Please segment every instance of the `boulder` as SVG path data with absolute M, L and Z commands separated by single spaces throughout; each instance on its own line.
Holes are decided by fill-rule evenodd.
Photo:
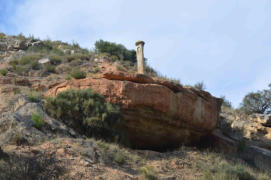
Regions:
M 44 65 L 49 65 L 51 61 L 49 58 L 43 58 L 39 60 L 38 59 L 38 63 Z
M 183 144 L 187 144 L 198 141 L 204 136 L 210 133 L 216 127 L 221 104 L 221 100 L 212 96 L 207 92 L 198 90 L 191 88 L 185 88 L 180 85 L 159 81 L 143 75 L 127 75 L 111 72 L 103 75 L 104 78 L 73 80 L 67 81 L 54 87 L 47 91 L 46 96 L 54 97 L 60 92 L 71 89 L 84 89 L 91 88 L 98 93 L 103 95 L 106 100 L 119 106 L 124 119 L 124 124 L 123 128 L 126 132 L 132 147 L 143 148 L 161 148 L 174 147 Z

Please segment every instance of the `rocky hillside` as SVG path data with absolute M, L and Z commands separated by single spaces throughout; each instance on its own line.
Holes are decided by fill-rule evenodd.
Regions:
M 221 99 L 214 97 L 209 93 L 195 88 L 184 86 L 177 82 L 160 76 L 150 67 L 146 68 L 147 74 L 141 75 L 136 73 L 134 60 L 123 59 L 121 55 L 83 49 L 77 44 L 70 44 L 59 41 L 43 41 L 31 37 L 27 38 L 23 36 L 7 36 L 0 33 L 0 155 L 0 179 L 270 179 L 267 169 L 270 168 L 268 150 L 258 151 L 254 159 L 244 158 L 253 145 L 262 148 L 268 148 L 268 143 L 254 140 L 265 145 L 251 144 L 243 147 L 240 143 L 246 136 L 240 134 L 239 139 L 234 138 L 232 125 L 235 119 L 231 120 L 229 115 L 220 114 Z M 265 128 L 269 127 L 269 120 L 262 124 Z M 122 46 L 118 46 L 123 51 L 131 52 Z M 254 163 L 260 159 L 263 163 Z M 226 131 L 224 125 L 230 129 Z M 269 132 L 268 128 L 263 130 Z

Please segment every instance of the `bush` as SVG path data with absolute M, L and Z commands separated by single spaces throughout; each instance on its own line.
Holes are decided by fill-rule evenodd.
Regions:
M 134 50 L 129 50 L 125 47 L 123 45 L 110 42 L 101 40 L 97 41 L 96 40 L 95 47 L 96 52 L 101 53 L 108 53 L 113 56 L 117 56 L 120 60 L 125 60 L 130 61 L 134 63 L 136 63 L 137 59 L 136 58 L 136 51 Z
M 114 152 L 113 157 L 115 159 L 113 159 L 115 163 L 119 165 L 123 165 L 125 162 L 125 157 L 123 153 L 119 151 L 115 151 L 117 152 Z
M 90 60 L 90 59 L 89 55 L 82 54 L 78 53 L 74 54 L 73 54 L 66 57 L 66 60 L 69 62 L 71 62 L 75 60 L 79 60 L 78 59 L 83 61 L 86 60 L 86 61 Z
M 15 59 L 15 60 L 10 61 L 9 64 L 10 65 L 14 68 L 12 69 L 16 69 L 14 67 L 19 64 L 19 61 Z
M 86 78 L 86 73 L 78 69 L 76 69 L 72 71 L 71 76 L 76 79 L 82 79 Z
M 156 172 L 155 172 L 153 167 L 149 165 L 147 165 L 145 166 L 140 169 L 141 172 L 147 180 L 153 180 L 157 179 L 156 174 L 155 176 Z
M 34 127 L 38 128 L 36 129 L 41 129 L 41 128 L 44 124 L 42 115 L 41 115 L 37 113 L 33 113 L 31 117 L 31 119 L 34 123 Z
M 243 100 L 242 104 L 241 109 L 248 114 L 257 113 L 266 114 L 270 113 L 271 109 L 271 83 L 269 86 L 269 89 L 266 89 L 261 91 L 255 92 L 257 93 L 252 92 L 246 95 Z
M 30 92 L 30 93 L 26 95 L 28 96 L 26 96 L 29 101 L 31 102 L 35 102 L 35 103 L 40 101 L 41 99 L 41 94 L 37 92 Z
M 22 91 L 18 88 L 16 88 L 12 91 L 14 91 L 14 94 L 20 94 L 21 92 Z
M 45 152 L 45 153 L 41 152 L 34 156 L 32 156 L 21 154 L 11 153 L 7 154 L 9 158 L 4 158 L 0 159 L 0 179 L 3 180 L 13 180 L 11 179 L 21 180 L 25 179 L 30 180 L 38 180 L 61 179 L 62 175 L 65 174 L 66 169 L 56 158 L 54 153 L 49 153 Z
M 19 61 L 20 66 L 21 65 L 25 65 L 30 64 L 40 59 L 42 57 L 39 55 L 25 55 L 27 56 L 23 56 Z
M 50 65 L 46 65 L 45 67 L 45 71 L 51 73 L 55 73 L 55 67 L 49 64 Z
M 63 92 L 59 93 L 55 98 L 48 98 L 45 104 L 45 108 L 49 115 L 53 117 L 62 121 L 70 127 L 74 128 L 77 131 L 89 137 L 93 137 L 100 138 L 107 140 L 114 140 L 115 137 L 118 138 L 121 136 L 118 130 L 121 122 L 121 118 L 120 113 L 118 107 L 107 102 L 105 100 L 102 96 L 96 93 L 91 89 L 84 90 L 70 90 Z
M 205 172 L 204 177 L 205 180 L 256 180 L 256 178 L 250 170 L 243 165 L 238 165 L 232 164 L 222 161 L 219 165 L 215 167 L 215 166 Z
M 28 75 L 29 70 L 30 69 L 24 66 L 18 65 L 14 67 L 16 68 L 14 70 L 17 74 L 25 76 Z
M 31 63 L 31 69 L 35 70 L 39 70 L 40 68 L 40 66 L 38 62 L 36 61 L 32 62 Z
M 0 69 L 0 73 L 2 76 L 6 76 L 8 72 L 6 69 Z
M 53 65 L 57 65 L 61 64 L 62 60 L 61 56 L 54 55 L 50 57 L 51 62 Z
M 203 83 L 205 82 L 199 82 L 195 84 L 194 87 L 195 88 L 199 90 L 205 90 L 206 88 L 205 84 Z

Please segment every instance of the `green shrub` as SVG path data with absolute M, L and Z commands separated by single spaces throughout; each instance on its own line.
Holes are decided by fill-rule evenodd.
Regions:
M 57 65 L 61 64 L 62 60 L 62 57 L 60 56 L 54 55 L 50 57 L 51 62 L 53 65 Z
M 78 59 L 83 61 L 86 60 L 86 61 L 90 60 L 90 59 L 89 55 L 78 53 L 74 54 L 73 54 L 66 57 L 66 60 L 69 62 L 71 62 L 75 60 L 79 60 Z
M 33 113 L 31 117 L 31 119 L 34 123 L 34 127 L 38 128 L 36 129 L 41 129 L 41 128 L 44 124 L 43 118 L 42 115 L 41 115 L 37 113 Z
M 73 67 L 75 67 L 82 64 L 84 62 L 80 59 L 75 59 L 77 60 L 74 60 L 69 64 Z
M 66 76 L 65 80 L 71 80 L 71 77 L 70 76 Z
M 6 69 L 0 69 L 0 73 L 2 76 L 6 76 L 8 72 Z
M 134 50 L 129 50 L 125 47 L 123 45 L 110 42 L 101 40 L 97 41 L 96 40 L 95 47 L 96 52 L 101 53 L 108 53 L 112 56 L 116 56 L 119 58 L 117 59 L 131 61 L 132 63 L 136 63 L 137 59 L 136 58 L 136 51 Z M 118 58 L 113 58 L 116 59 Z
M 41 44 L 33 46 L 30 46 L 27 50 L 27 52 L 32 53 L 38 53 L 47 54 L 53 51 L 53 48 L 52 47 L 47 45 L 43 43 L 41 43 Z
M 37 92 L 33 92 L 35 91 L 31 92 L 28 94 L 26 95 L 28 96 L 26 96 L 29 101 L 32 102 L 39 102 L 41 99 L 41 94 Z
M 14 90 L 14 94 L 20 94 L 21 92 L 22 91 L 18 88 L 15 88 Z
M 39 55 L 25 55 L 27 56 L 23 56 L 19 61 L 20 66 L 21 65 L 25 65 L 30 64 L 40 59 L 42 57 Z
M 227 163 L 222 161 L 221 164 L 206 171 L 205 171 L 204 175 L 204 179 L 207 180 L 256 180 L 256 179 L 253 174 L 249 169 L 247 169 L 240 165 L 235 165 Z
M 45 66 L 45 71 L 49 73 L 55 73 L 55 67 L 52 65 L 49 64 Z
M 100 72 L 100 68 L 99 67 L 95 67 L 94 69 L 94 73 L 96 73 Z
M 125 157 L 123 153 L 119 151 L 115 151 L 117 152 L 114 152 L 113 157 L 115 159 L 113 159 L 115 163 L 119 165 L 123 165 L 125 162 Z
M 40 66 L 38 62 L 37 61 L 33 61 L 32 63 L 31 61 L 31 69 L 35 70 L 39 70 L 40 68 Z
M 57 159 L 54 153 L 41 152 L 41 153 L 36 154 L 33 156 L 25 155 L 21 153 L 20 154 L 16 153 L 7 153 L 8 157 L 9 158 L 1 158 L 0 161 L 0 179 L 3 180 L 31 180 L 60 179 L 64 175 L 67 170 L 66 169 Z
M 76 69 L 72 71 L 71 76 L 76 79 L 82 79 L 86 78 L 86 73 L 78 69 Z
M 17 74 L 25 76 L 28 75 L 29 70 L 30 69 L 24 66 L 18 65 L 14 67 L 16 68 L 14 70 Z
M 73 128 L 77 131 L 90 137 L 102 138 L 106 140 L 114 140 L 114 138 L 120 137 L 119 128 L 121 122 L 121 118 L 120 113 L 118 107 L 107 102 L 105 100 L 102 96 L 96 93 L 91 89 L 84 90 L 70 90 L 63 92 L 59 93 L 55 98 L 51 98 L 47 99 L 45 104 L 45 108 L 49 115 L 64 122 L 64 123 Z
M 140 169 L 140 171 L 144 176 L 147 180 L 153 180 L 157 179 L 156 174 L 156 172 L 155 172 L 153 167 L 149 165 L 147 165 L 143 167 Z
M 124 71 L 124 69 L 122 65 L 118 64 L 117 63 L 117 67 L 116 65 L 118 71 Z
M 13 68 L 14 67 L 20 63 L 19 62 L 19 61 L 15 59 L 16 60 L 12 60 L 9 62 L 9 66 L 10 64 Z M 14 68 L 14 69 L 15 69 L 16 68 Z

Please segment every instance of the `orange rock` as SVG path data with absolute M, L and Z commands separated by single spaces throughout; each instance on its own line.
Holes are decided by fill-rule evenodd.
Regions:
M 85 79 L 67 81 L 54 87 L 47 92 L 46 96 L 54 97 L 61 92 L 70 89 L 82 89 L 91 88 L 98 93 L 103 95 L 108 102 L 119 105 L 125 121 L 124 126 L 130 140 L 132 146 L 143 148 L 161 148 L 171 146 L 177 146 L 183 143 L 190 143 L 198 140 L 203 136 L 211 132 L 216 126 L 220 109 L 221 101 L 208 93 L 191 88 L 186 88 L 176 84 L 166 81 L 155 80 L 144 75 L 125 75 L 121 73 L 105 73 L 104 78 L 92 79 L 91 78 Z

